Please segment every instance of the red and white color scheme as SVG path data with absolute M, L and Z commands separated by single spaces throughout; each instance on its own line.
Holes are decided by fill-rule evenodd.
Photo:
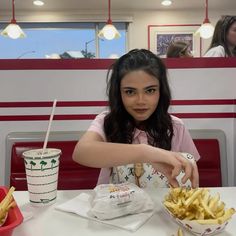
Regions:
M 54 98 L 58 100 L 52 127 L 52 131 L 67 131 L 86 130 L 94 117 L 103 110 L 106 109 L 107 102 L 106 93 L 106 73 L 113 60 L 90 60 L 86 59 L 74 60 L 48 60 L 0 60 L 0 76 L 1 80 L 0 93 L 0 164 L 1 168 L 0 177 L 0 185 L 4 185 L 8 176 L 5 176 L 5 161 L 6 155 L 5 144 L 7 135 L 12 132 L 31 132 L 46 131 L 52 105 Z M 236 152 L 236 73 L 236 59 L 232 58 L 195 58 L 191 59 L 166 59 L 166 64 L 168 68 L 168 75 L 172 92 L 172 104 L 170 108 L 171 113 L 183 119 L 188 129 L 218 129 L 224 131 L 227 143 L 228 175 L 229 185 L 235 185 L 236 181 L 235 176 L 236 166 L 235 162 Z

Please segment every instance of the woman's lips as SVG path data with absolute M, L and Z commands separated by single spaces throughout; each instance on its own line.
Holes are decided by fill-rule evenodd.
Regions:
M 133 110 L 137 113 L 144 113 L 149 109 L 135 109 Z

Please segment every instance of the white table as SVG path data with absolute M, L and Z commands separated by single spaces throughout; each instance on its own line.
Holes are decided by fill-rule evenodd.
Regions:
M 65 212 L 62 212 L 54 209 L 56 205 L 61 204 L 75 197 L 82 192 L 87 192 L 92 190 L 80 190 L 58 191 L 58 198 L 56 204 L 46 207 L 32 207 L 28 200 L 28 193 L 25 191 L 18 191 L 14 193 L 15 199 L 22 210 L 33 211 L 33 218 L 23 223 L 14 230 L 13 236 L 88 236 L 92 235 L 101 236 L 118 236 L 122 235 L 123 236 L 135 234 L 135 236 L 148 236 L 152 235 L 163 236 L 170 236 L 177 235 L 176 233 L 179 226 L 165 213 L 161 206 L 161 202 L 168 189 L 158 189 L 150 193 L 157 206 L 157 212 L 140 228 L 134 233 L 96 222 L 82 218 L 77 215 Z M 211 188 L 211 194 L 219 192 L 222 200 L 225 202 L 227 207 L 234 207 L 236 210 L 236 187 L 229 187 L 225 188 Z M 225 236 L 236 235 L 236 216 L 233 216 L 233 218 L 223 232 L 216 235 L 223 235 Z M 183 235 L 188 236 L 193 235 L 185 231 Z

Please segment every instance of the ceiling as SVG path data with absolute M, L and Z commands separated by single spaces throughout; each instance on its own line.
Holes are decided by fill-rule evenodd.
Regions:
M 44 6 L 40 7 L 33 5 L 33 0 L 15 0 L 15 7 L 17 11 L 55 11 L 84 10 L 95 10 L 99 11 L 107 9 L 108 4 L 108 0 L 44 0 L 45 4 Z M 193 9 L 191 10 L 201 9 L 205 7 L 205 0 L 173 0 L 173 4 L 168 8 L 161 5 L 161 0 L 111 0 L 111 9 L 116 11 L 125 10 L 127 11 L 132 10 L 164 10 L 168 9 L 173 10 L 180 10 Z M 236 9 L 236 0 L 209 0 L 209 6 L 212 10 L 214 9 L 218 10 L 223 9 Z M 0 0 L 0 11 L 11 11 L 11 0 Z

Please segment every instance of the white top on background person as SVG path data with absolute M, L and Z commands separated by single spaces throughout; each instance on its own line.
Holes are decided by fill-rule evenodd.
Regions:
M 225 50 L 223 46 L 219 45 L 219 46 L 214 47 L 208 50 L 206 54 L 205 53 L 204 57 L 226 57 L 226 55 Z
M 209 48 L 204 57 L 235 57 L 236 55 L 236 16 L 223 16 L 222 18 L 218 20 L 217 24 L 216 24 L 212 40 Z

